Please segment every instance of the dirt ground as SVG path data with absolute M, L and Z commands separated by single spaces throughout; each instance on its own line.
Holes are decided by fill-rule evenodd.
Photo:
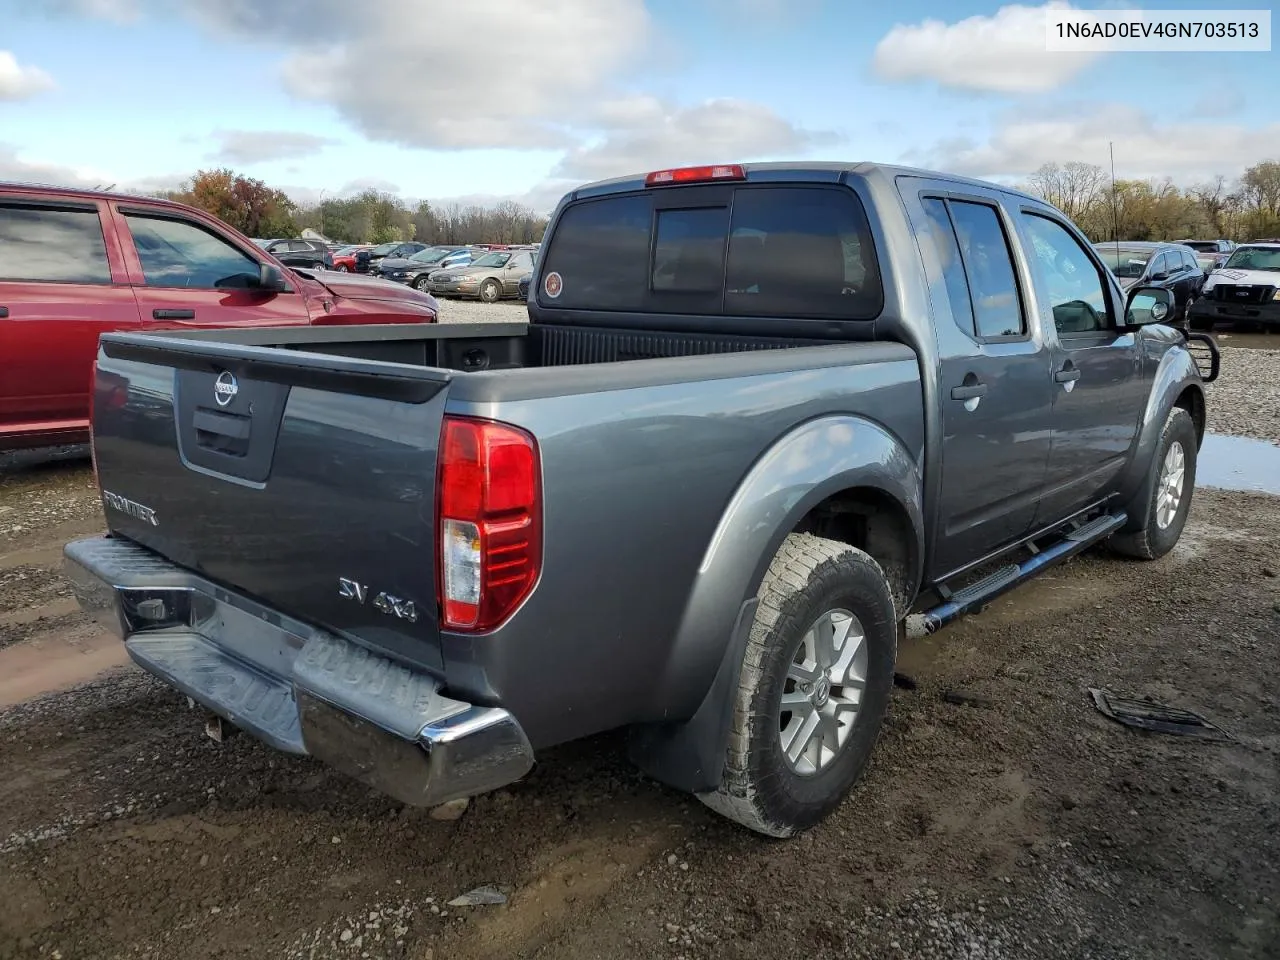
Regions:
M 0 958 L 308 958 L 536 958 L 542 960 L 745 958 L 1136 958 L 1280 958 L 1280 498 L 1201 490 L 1183 543 L 1164 561 L 1145 565 L 1092 554 L 1067 564 L 932 638 L 904 643 L 891 715 L 866 779 L 828 823 L 794 841 L 767 841 L 719 819 L 695 801 L 650 782 L 624 762 L 621 737 L 604 737 L 549 752 L 525 782 L 475 802 L 457 822 L 437 822 L 309 762 L 282 757 L 244 735 L 214 744 L 183 699 L 126 663 L 121 651 L 76 612 L 56 571 L 62 543 L 100 527 L 91 470 L 81 451 L 0 457 Z M 1101 716 L 1088 699 L 1090 686 L 1197 709 L 1238 738 L 1226 744 L 1135 731 Z M 450 907 L 448 900 L 484 884 L 510 896 L 505 906 Z

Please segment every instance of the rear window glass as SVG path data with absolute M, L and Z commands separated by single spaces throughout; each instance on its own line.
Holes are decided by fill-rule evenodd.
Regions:
M 786 318 L 873 319 L 883 307 L 883 291 L 867 220 L 857 196 L 845 188 L 752 186 L 725 192 L 726 206 L 670 207 L 681 195 L 671 189 L 585 201 L 568 207 L 554 229 L 547 256 L 547 272 L 561 275 L 561 294 L 552 301 L 541 295 L 542 304 L 568 308 L 654 312 L 686 312 Z M 655 199 L 663 209 L 654 211 Z
M 559 219 L 548 256 L 547 270 L 559 273 L 563 279 L 562 293 L 554 302 L 557 307 L 612 310 L 643 310 L 648 285 L 649 243 L 652 215 L 652 198 L 648 195 L 632 195 L 589 201 L 569 207 Z
M 856 197 L 847 190 L 795 187 L 738 189 L 734 202 L 728 258 L 725 313 L 740 315 L 872 319 L 879 313 L 884 301 L 865 216 Z
M 0 279 L 91 284 L 107 284 L 111 282 L 110 269 L 99 217 L 97 210 L 66 210 L 16 206 L 0 206 Z

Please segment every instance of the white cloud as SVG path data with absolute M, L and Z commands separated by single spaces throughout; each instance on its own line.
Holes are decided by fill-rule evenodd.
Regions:
M 41 0 L 43 12 L 56 16 L 77 15 L 122 24 L 128 24 L 137 20 L 141 14 L 139 0 Z
M 1067 83 L 1097 59 L 1101 52 L 1051 52 L 1046 49 L 1046 11 L 1075 9 L 1068 3 L 1055 0 L 1042 6 L 1005 5 L 992 16 L 974 16 L 949 24 L 932 18 L 915 25 L 897 25 L 876 45 L 871 66 L 881 78 L 894 81 L 931 80 L 944 86 L 1001 93 L 1031 93 L 1047 91 Z
M 187 0 L 188 8 L 204 26 L 247 40 L 271 42 L 287 50 L 281 71 L 286 88 L 297 97 L 330 104 L 346 122 L 370 138 L 412 147 L 453 149 L 561 147 L 573 141 L 566 130 L 581 116 L 582 108 L 601 98 L 626 68 L 635 62 L 650 41 L 650 18 L 642 0 L 490 0 L 481 6 L 416 2 L 366 5 L 326 0 L 303 4 L 296 0 L 221 0 L 217 3 Z
M 1170 124 L 1159 124 L 1137 107 L 1119 104 L 1084 104 L 1067 114 L 1036 119 L 1013 117 L 998 126 L 987 143 L 959 140 L 944 141 L 914 155 L 913 162 L 958 174 L 997 179 L 1018 179 L 1049 162 L 1081 161 L 1106 167 L 1109 163 L 1108 143 L 1114 142 L 1117 176 L 1124 178 L 1170 177 L 1185 184 L 1222 174 L 1231 179 L 1261 160 L 1280 158 L 1280 122 L 1262 126 L 1215 122 L 1193 122 L 1182 119 Z
M 330 138 L 302 132 L 266 130 L 219 130 L 214 135 L 220 144 L 212 158 L 232 163 L 246 164 L 311 156 L 337 141 Z
M 51 89 L 55 86 L 53 79 L 48 73 L 36 67 L 21 65 L 10 51 L 0 50 L 0 101 L 11 100 L 22 100 Z
M 702 163 L 745 161 L 770 156 L 795 155 L 837 140 L 834 134 L 823 131 L 811 131 L 798 127 L 763 105 L 732 99 L 715 99 L 690 107 L 675 107 L 648 96 L 604 102 L 594 116 L 606 133 L 598 142 L 570 149 L 552 173 L 553 178 L 595 180 L 666 167 Z
M 13 145 L 0 142 L 0 181 L 22 182 L 85 189 L 113 189 L 123 192 L 148 192 L 178 188 L 189 175 L 174 174 L 150 176 L 130 179 L 118 177 L 107 171 L 84 166 L 77 166 L 24 159 Z

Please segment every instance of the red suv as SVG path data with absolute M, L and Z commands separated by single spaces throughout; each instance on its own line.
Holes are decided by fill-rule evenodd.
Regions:
M 202 326 L 410 323 L 435 322 L 439 309 L 433 296 L 402 285 L 356 275 L 291 269 L 217 218 L 186 205 L 150 198 L 0 183 L 0 450 L 87 441 L 91 378 L 100 332 Z

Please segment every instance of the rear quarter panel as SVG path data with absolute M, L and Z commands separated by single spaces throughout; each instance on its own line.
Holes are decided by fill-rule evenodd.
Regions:
M 449 683 L 473 696 L 499 700 L 516 714 L 537 747 L 628 724 L 690 715 L 712 682 L 743 603 L 755 593 L 770 547 L 785 534 L 789 517 L 815 492 L 814 485 L 866 466 L 865 479 L 918 491 L 918 457 L 923 444 L 923 411 L 916 357 L 908 348 L 889 344 L 851 345 L 470 375 L 452 382 L 448 412 L 502 419 L 528 428 L 538 439 L 542 458 L 545 532 L 542 576 L 536 590 L 510 622 L 488 637 L 442 636 Z M 725 512 L 757 465 L 766 463 L 763 480 L 748 491 L 734 539 L 711 549 Z M 821 421 L 823 427 L 803 434 L 804 425 Z M 785 443 L 800 429 L 804 442 Z

